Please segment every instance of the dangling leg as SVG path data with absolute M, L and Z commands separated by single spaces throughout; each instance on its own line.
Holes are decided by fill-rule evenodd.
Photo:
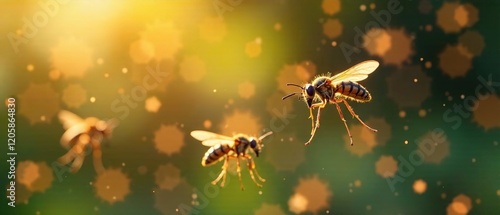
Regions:
M 377 132 L 377 130 L 370 127 L 363 122 L 360 118 L 354 111 L 350 105 L 349 105 L 345 99 L 343 99 L 343 101 L 346 106 L 353 117 L 357 118 L 359 122 L 367 128 L 374 132 Z
M 260 181 L 265 182 L 265 179 L 261 178 L 257 171 L 255 167 L 255 164 L 252 157 L 250 155 L 246 155 L 248 170 L 249 168 L 250 175 L 255 184 L 259 187 L 262 187 L 262 185 L 257 182 L 254 176 L 254 172 L 255 170 L 255 174 Z
M 310 108 L 309 107 L 310 114 L 309 118 L 311 119 L 311 127 L 312 125 L 311 135 L 313 135 L 315 128 L 315 122 L 312 110 L 316 107 L 324 108 L 325 107 L 327 103 L 326 101 L 323 101 L 319 103 L 312 104 Z M 318 124 L 318 122 L 316 119 L 316 124 Z M 319 128 L 319 125 L 318 126 Z
M 350 144 L 352 147 L 353 143 L 352 136 L 349 129 L 345 119 L 342 113 L 340 106 L 339 107 L 338 103 L 333 103 L 335 104 L 340 116 L 340 117 L 344 124 L 346 128 L 348 135 L 350 139 Z
M 317 106 L 319 107 L 318 110 L 316 119 L 316 123 L 314 127 L 313 128 L 310 139 L 305 143 L 306 146 L 310 144 L 314 136 L 317 129 L 319 128 L 320 116 L 321 109 L 325 106 L 323 105 L 321 106 Z
M 95 141 L 91 141 L 92 143 L 92 151 L 94 168 L 96 172 L 98 175 L 104 172 L 105 170 L 105 169 L 102 163 L 102 153 L 100 145 L 100 142 Z
M 59 158 L 58 161 L 61 165 L 66 165 L 73 161 L 71 165 L 71 172 L 75 173 L 76 172 L 80 169 L 82 165 L 84 160 L 84 156 L 85 156 L 83 152 L 85 147 L 87 143 L 83 143 L 79 141 L 77 141 L 73 147 L 64 155 Z
M 240 184 L 241 189 L 244 190 L 244 187 L 242 181 L 241 172 L 240 161 L 239 157 L 235 156 L 235 157 L 237 160 L 237 172 Z
M 312 128 L 311 132 L 311 136 L 312 135 L 314 131 L 315 121 L 314 123 L 315 119 L 314 121 L 313 111 L 312 113 L 313 108 L 311 108 L 313 107 L 309 108 L 310 114 L 309 118 L 311 119 L 311 130 Z
M 75 173 L 78 172 L 78 171 L 81 167 L 84 161 L 84 155 L 80 155 L 82 154 L 78 155 L 77 155 L 73 161 L 72 165 L 71 166 L 71 172 Z
M 222 178 L 223 179 L 221 185 L 219 186 L 223 187 L 225 182 L 226 174 L 226 172 L 228 164 L 229 156 L 226 156 L 225 161 L 222 167 L 222 170 L 216 179 L 211 182 L 214 185 L 216 185 L 218 181 Z

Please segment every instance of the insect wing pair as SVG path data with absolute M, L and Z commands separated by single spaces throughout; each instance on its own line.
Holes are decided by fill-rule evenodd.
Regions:
M 247 151 L 251 150 L 258 156 L 261 149 L 261 143 L 264 138 L 272 134 L 272 132 L 267 133 L 258 138 L 251 137 L 242 134 L 231 137 L 226 136 L 206 131 L 197 130 L 190 133 L 192 137 L 200 141 L 204 145 L 210 147 L 210 148 L 205 154 L 201 161 L 202 166 L 208 166 L 214 164 L 224 158 L 224 163 L 222 167 L 222 170 L 216 179 L 212 181 L 212 184 L 216 184 L 222 179 L 220 186 L 223 187 L 225 182 L 229 159 L 235 159 L 237 163 L 237 171 L 241 189 L 245 189 L 242 183 L 241 175 L 240 158 L 246 160 L 249 172 L 252 179 L 257 186 L 262 187 L 262 185 L 255 179 L 256 177 L 262 182 L 266 181 L 257 172 L 255 163 L 252 156 L 247 153 Z
M 83 164 L 85 156 L 92 151 L 94 167 L 97 173 L 103 172 L 104 168 L 102 164 L 102 157 L 101 144 L 104 138 L 110 138 L 113 130 L 117 125 L 117 120 L 112 120 L 106 121 L 100 120 L 94 117 L 90 117 L 83 119 L 75 114 L 64 110 L 59 112 L 58 116 L 65 130 L 60 140 L 61 145 L 69 151 L 58 159 L 58 161 L 62 166 L 71 163 L 71 172 L 77 172 Z
M 283 100 L 297 94 L 300 94 L 302 99 L 305 101 L 309 109 L 312 129 L 310 139 L 304 144 L 306 145 L 310 144 L 314 136 L 316 131 L 319 127 L 321 109 L 325 107 L 327 103 L 331 103 L 335 105 L 344 124 L 349 136 L 351 145 L 353 145 L 352 136 L 347 125 L 346 121 L 340 108 L 339 103 L 344 103 L 350 113 L 353 117 L 357 118 L 359 122 L 372 131 L 376 132 L 377 130 L 370 127 L 363 122 L 347 102 L 347 100 L 353 100 L 359 102 L 368 102 L 372 99 L 370 93 L 361 85 L 355 82 L 365 80 L 373 72 L 378 68 L 379 64 L 377 61 L 369 60 L 357 64 L 354 66 L 334 76 L 320 76 L 316 78 L 312 82 L 302 86 L 292 83 L 287 84 L 287 86 L 294 86 L 302 89 L 302 92 L 295 92 L 287 95 L 282 98 Z M 318 107 L 317 117 L 315 122 L 312 110 L 316 107 Z M 312 102 L 319 100 L 321 102 L 315 103 Z

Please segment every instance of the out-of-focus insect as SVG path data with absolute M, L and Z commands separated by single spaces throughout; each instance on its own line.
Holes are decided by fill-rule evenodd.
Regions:
M 283 97 L 283 100 L 297 94 L 301 94 L 302 98 L 306 103 L 309 108 L 310 115 L 312 126 L 311 137 L 304 145 L 309 145 L 313 138 L 317 129 L 319 128 L 320 114 L 321 109 L 325 107 L 328 102 L 335 104 L 341 119 L 343 122 L 350 138 L 350 144 L 353 145 L 352 136 L 342 113 L 339 103 L 343 102 L 352 116 L 356 118 L 366 127 L 372 131 L 377 132 L 377 130 L 370 127 L 363 122 L 348 103 L 347 100 L 352 100 L 358 102 L 369 102 L 372 98 L 367 89 L 357 82 L 366 79 L 368 75 L 375 71 L 379 64 L 377 61 L 369 60 L 360 63 L 334 76 L 326 75 L 317 77 L 312 82 L 302 86 L 292 83 L 288 83 L 287 86 L 295 86 L 301 88 L 303 92 L 298 92 L 292 93 Z M 317 117 L 315 123 L 312 111 L 314 107 L 318 107 Z M 317 103 L 313 103 L 313 101 L 320 101 Z
M 258 138 L 252 137 L 242 134 L 235 135 L 234 137 L 230 137 L 206 131 L 196 130 L 191 132 L 192 137 L 202 142 L 203 145 L 211 147 L 205 154 L 201 161 L 202 166 L 208 166 L 214 164 L 223 159 L 225 160 L 221 172 L 218 176 L 212 183 L 212 184 L 216 185 L 218 181 L 222 178 L 221 187 L 223 187 L 225 182 L 229 159 L 236 159 L 237 165 L 237 172 L 239 179 L 241 189 L 243 190 L 244 188 L 241 177 L 240 158 L 246 160 L 249 172 L 252 179 L 259 188 L 263 186 L 257 182 L 255 178 L 254 173 L 261 182 L 266 182 L 258 173 L 253 158 L 248 153 L 251 149 L 258 158 L 262 145 L 262 140 L 273 133 L 269 132 L 263 135 Z
M 102 163 L 102 158 L 101 143 L 104 137 L 110 138 L 113 130 L 117 125 L 117 121 L 113 119 L 106 121 L 100 120 L 94 117 L 90 117 L 83 119 L 76 115 L 68 111 L 63 110 L 59 112 L 58 116 L 65 130 L 60 140 L 61 145 L 65 148 L 69 150 L 66 154 L 60 157 L 57 161 L 62 165 L 68 165 L 72 160 L 71 169 L 72 172 L 76 172 L 81 168 L 85 156 L 92 151 L 94 168 L 97 173 L 102 173 L 105 169 Z

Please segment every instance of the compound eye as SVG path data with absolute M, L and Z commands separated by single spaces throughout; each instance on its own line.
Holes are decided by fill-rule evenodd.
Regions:
M 257 140 L 251 140 L 250 143 L 251 148 L 255 148 L 257 144 L 256 141 Z
M 311 85 L 307 85 L 305 88 L 305 90 L 308 96 L 314 96 L 315 90 L 313 86 Z

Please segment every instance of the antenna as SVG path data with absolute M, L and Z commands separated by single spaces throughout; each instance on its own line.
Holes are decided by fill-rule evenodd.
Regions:
M 270 131 L 265 134 L 259 137 L 260 142 L 262 140 L 266 137 L 274 133 L 271 131 Z
M 294 93 L 289 94 L 283 97 L 282 100 L 284 100 L 288 98 L 297 94 L 298 94 L 298 92 L 294 92 Z

